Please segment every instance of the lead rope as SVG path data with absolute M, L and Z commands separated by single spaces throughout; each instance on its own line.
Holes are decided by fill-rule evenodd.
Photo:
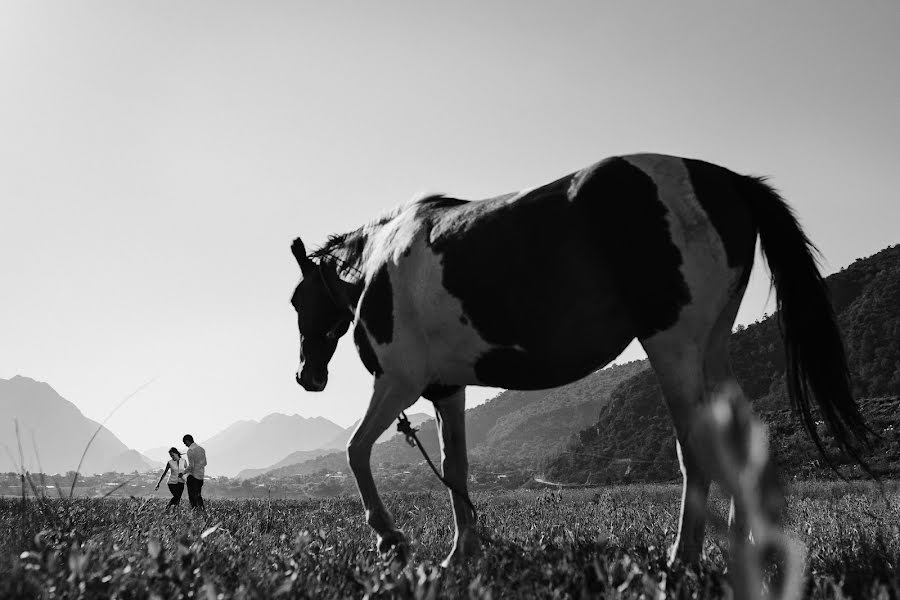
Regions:
M 412 447 L 418 446 L 419 449 L 434 473 L 443 484 L 450 490 L 458 496 L 463 498 L 471 511 L 473 516 L 473 522 L 477 522 L 478 515 L 473 503 L 467 493 L 461 492 L 441 475 L 433 463 L 416 435 L 418 428 L 413 428 L 404 411 L 401 411 L 398 420 L 397 430 L 404 435 L 408 444 Z

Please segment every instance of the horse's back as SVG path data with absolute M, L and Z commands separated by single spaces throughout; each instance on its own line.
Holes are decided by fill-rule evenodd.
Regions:
M 627 305 L 637 336 L 646 336 L 670 326 L 702 285 L 701 277 L 730 278 L 732 269 L 749 274 L 756 232 L 747 208 L 738 198 L 732 182 L 737 175 L 717 165 L 664 155 L 640 154 L 607 159 L 528 192 L 458 206 L 445 218 L 436 219 L 430 229 L 429 244 L 442 258 L 445 284 L 449 292 L 463 299 L 475 312 L 508 311 L 504 306 L 528 299 L 544 313 L 569 311 L 572 300 L 602 307 L 611 303 L 610 296 Z M 501 327 L 517 328 L 523 324 L 513 319 L 484 314 L 488 329 L 497 329 L 494 339 L 505 340 Z

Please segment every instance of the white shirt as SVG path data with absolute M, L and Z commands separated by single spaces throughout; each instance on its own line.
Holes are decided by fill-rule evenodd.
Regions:
M 205 450 L 195 442 L 188 447 L 187 456 L 189 465 L 185 475 L 190 475 L 194 478 L 200 480 L 204 480 L 205 471 L 205 467 L 207 464 Z
M 184 457 L 180 457 L 177 461 L 171 459 L 168 461 L 169 469 L 169 476 L 167 483 L 171 484 L 184 483 L 184 479 L 178 479 L 178 475 L 185 472 L 187 468 L 187 462 Z

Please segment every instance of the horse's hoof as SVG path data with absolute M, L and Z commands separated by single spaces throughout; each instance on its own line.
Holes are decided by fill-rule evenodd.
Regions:
M 692 548 L 681 546 L 673 546 L 670 550 L 667 565 L 670 568 L 679 564 L 687 568 L 695 567 L 700 564 L 701 552 L 698 548 Z
M 409 557 L 409 543 L 405 535 L 400 530 L 393 530 L 382 536 L 378 535 L 378 550 L 383 555 L 388 555 L 393 554 L 393 557 L 405 564 Z
M 453 564 L 463 564 L 477 560 L 482 554 L 482 549 L 480 541 L 477 535 L 473 533 L 465 533 L 455 543 L 453 548 L 447 557 L 441 564 L 442 568 L 446 568 Z

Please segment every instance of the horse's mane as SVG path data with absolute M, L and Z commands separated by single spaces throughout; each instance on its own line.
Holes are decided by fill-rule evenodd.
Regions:
M 361 261 L 363 252 L 365 247 L 366 237 L 362 228 L 349 232 L 329 235 L 323 244 L 308 254 L 309 258 L 318 263 L 333 265 L 338 272 L 344 272 L 344 277 L 348 279 L 356 279 L 360 274 L 359 265 Z
M 399 207 L 357 229 L 348 232 L 332 234 L 328 236 L 323 244 L 308 254 L 309 258 L 317 262 L 334 265 L 339 271 L 344 271 L 347 276 L 354 278 L 360 275 L 360 267 L 368 238 L 372 230 L 390 221 L 399 213 Z
M 309 258 L 316 260 L 327 260 L 334 259 L 340 254 L 340 261 L 355 262 L 360 258 L 365 248 L 365 244 L 369 234 L 372 230 L 394 219 L 404 206 L 399 206 L 383 214 L 379 217 L 356 229 L 348 232 L 332 234 L 328 236 L 323 244 L 308 254 Z
M 351 250 L 347 246 L 350 239 L 354 237 L 362 238 L 356 234 L 361 233 L 359 229 L 350 232 L 334 234 L 330 234 L 322 245 L 308 254 L 309 258 L 320 260 L 332 257 L 335 252 L 339 250 Z
M 370 232 L 395 218 L 406 206 L 415 205 L 432 208 L 445 208 L 467 203 L 467 201 L 455 199 L 441 194 L 428 194 L 414 198 L 409 202 L 385 213 L 376 219 L 357 229 L 348 232 L 332 234 L 328 236 L 323 244 L 307 255 L 316 262 L 334 263 L 338 268 L 345 268 L 358 273 L 357 266 L 361 261 Z

